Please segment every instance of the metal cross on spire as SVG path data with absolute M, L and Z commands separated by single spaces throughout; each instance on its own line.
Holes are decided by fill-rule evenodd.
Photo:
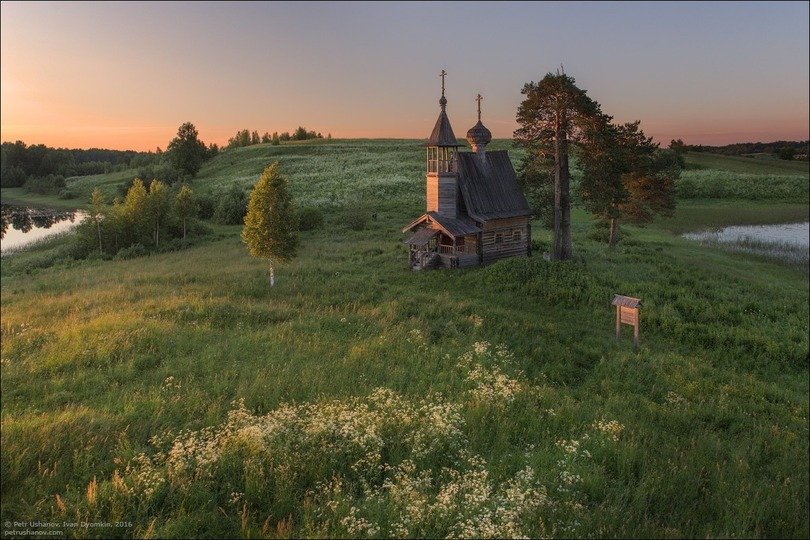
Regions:
M 445 77 L 447 73 L 443 68 L 441 72 L 440 75 L 439 75 L 442 81 L 442 96 L 444 96 L 445 92 Z
M 479 93 L 475 99 L 476 102 L 477 100 L 477 105 L 478 119 L 480 123 L 481 117 L 481 102 L 483 98 L 480 93 Z

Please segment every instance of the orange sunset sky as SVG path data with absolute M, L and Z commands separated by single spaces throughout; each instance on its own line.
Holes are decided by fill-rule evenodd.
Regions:
M 204 141 L 222 144 L 239 129 L 290 132 L 299 125 L 337 137 L 425 138 L 437 114 L 440 69 L 447 69 L 448 114 L 459 133 L 475 122 L 475 94 L 484 94 L 484 120 L 496 137 L 511 137 L 522 85 L 562 65 L 617 121 L 641 120 L 643 129 L 661 143 L 677 137 L 693 144 L 808 139 L 808 70 L 808 3 L 193 3 L 2 3 L 2 140 L 80 148 L 93 147 L 146 150 L 165 147 L 183 121 L 193 121 Z

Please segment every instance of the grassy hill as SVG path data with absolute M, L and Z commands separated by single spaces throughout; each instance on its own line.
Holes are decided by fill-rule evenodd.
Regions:
M 607 250 L 584 211 L 574 211 L 574 261 L 562 264 L 531 257 L 464 271 L 410 273 L 399 229 L 424 208 L 423 151 L 417 141 L 320 141 L 277 146 L 261 145 L 223 153 L 207 164 L 192 187 L 214 195 L 234 182 L 249 186 L 266 163 L 278 159 L 298 202 L 319 205 L 327 215 L 324 229 L 303 233 L 299 257 L 277 271 L 277 287 L 267 287 L 264 264 L 247 256 L 236 227 L 222 227 L 216 239 L 188 250 L 124 261 L 85 261 L 39 270 L 32 262 L 52 246 L 17 255 L 2 263 L 2 521 L 109 522 L 110 527 L 65 529 L 66 536 L 131 537 L 448 536 L 808 536 L 808 274 L 775 263 L 704 248 L 671 234 L 709 224 L 807 219 L 807 202 L 799 190 L 785 200 L 754 201 L 693 199 L 682 201 L 675 216 L 644 229 L 629 227 L 616 250 Z M 643 298 L 640 352 L 633 353 L 629 336 L 615 343 L 610 298 L 614 292 Z M 363 231 L 348 230 L 341 217 L 358 203 L 378 211 Z M 70 182 L 87 193 L 97 184 L 112 191 L 119 179 L 90 177 Z M 538 252 L 548 248 L 549 233 L 534 224 Z

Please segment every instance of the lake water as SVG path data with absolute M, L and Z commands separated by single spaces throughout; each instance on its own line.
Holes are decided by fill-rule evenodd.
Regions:
M 684 234 L 685 238 L 702 241 L 706 240 L 723 243 L 737 243 L 743 241 L 783 244 L 806 248 L 810 247 L 810 222 L 794 223 L 770 225 L 736 226 L 731 226 L 720 229 L 710 230 Z
M 786 263 L 790 265 L 807 269 L 810 259 L 810 222 L 801 222 L 772 225 L 735 226 L 684 234 L 685 238 L 697 241 L 704 245 L 742 253 L 760 256 Z
M 0 207 L 0 218 L 2 222 L 2 233 L 0 237 L 0 251 L 5 252 L 9 250 L 21 248 L 33 242 L 68 230 L 79 224 L 87 213 L 80 211 L 67 211 L 44 208 L 25 207 L 3 204 Z

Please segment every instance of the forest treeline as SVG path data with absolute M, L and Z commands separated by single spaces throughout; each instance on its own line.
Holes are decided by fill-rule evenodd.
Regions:
M 670 148 L 677 150 L 688 151 L 713 153 L 725 155 L 732 155 L 736 156 L 759 153 L 773 154 L 786 159 L 791 159 L 803 155 L 806 160 L 810 141 L 791 141 L 755 142 L 737 143 L 720 146 L 696 145 L 688 145 L 679 139 L 673 140 L 670 144 Z
M 283 132 L 280 134 L 274 131 L 271 135 L 269 132 L 259 135 L 258 131 L 251 131 L 247 129 L 240 130 L 232 137 L 228 141 L 227 148 L 235 148 L 268 143 L 276 145 L 286 141 L 299 141 L 313 139 L 324 138 L 322 134 L 313 130 L 308 130 L 301 125 L 293 132 Z M 331 133 L 326 137 L 331 140 Z
M 41 194 L 59 194 L 64 198 L 72 198 L 70 190 L 65 188 L 65 178 L 101 174 L 136 169 L 140 178 L 151 179 L 156 178 L 171 184 L 190 180 L 196 173 L 200 163 L 217 155 L 221 150 L 216 143 L 206 145 L 200 141 L 193 124 L 185 123 L 165 152 L 158 148 L 154 151 L 113 150 L 93 148 L 89 149 L 51 148 L 43 144 L 29 145 L 22 141 L 3 142 L 0 148 L 0 187 L 25 187 L 28 191 Z M 292 132 L 266 132 L 261 136 L 257 131 L 241 130 L 228 140 L 227 149 L 263 143 L 278 144 L 282 142 L 324 138 L 321 133 L 300 126 Z M 332 139 L 330 133 L 326 138 Z
M 150 165 L 159 160 L 159 152 L 140 152 L 131 150 L 83 149 L 52 148 L 43 144 L 27 145 L 22 141 L 4 142 L 0 146 L 0 187 L 20 187 L 30 178 L 44 178 L 50 175 L 63 177 L 82 176 L 107 173 Z

